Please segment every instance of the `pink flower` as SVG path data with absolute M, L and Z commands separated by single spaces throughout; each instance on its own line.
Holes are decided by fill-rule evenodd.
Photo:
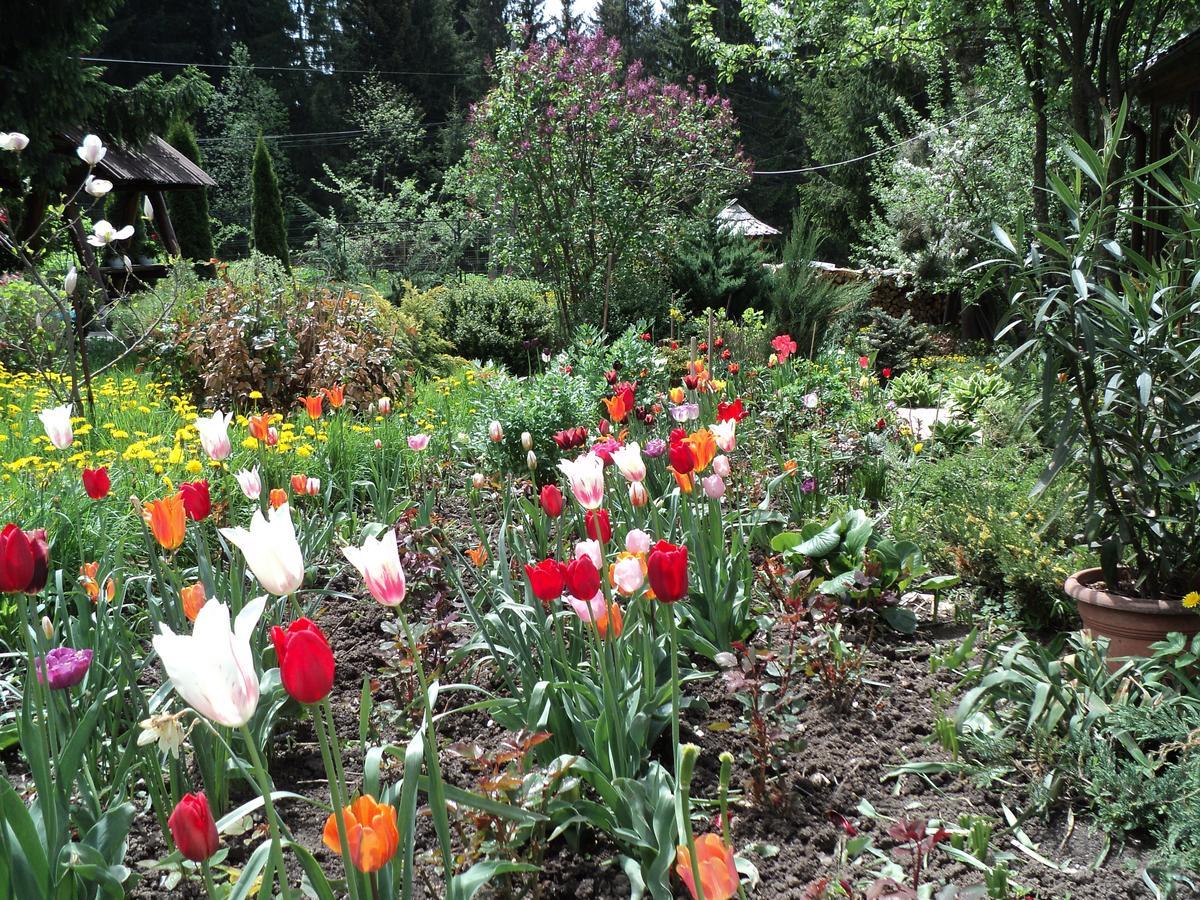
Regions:
M 636 554 L 648 554 L 652 544 L 652 540 L 651 536 L 641 529 L 631 529 L 626 536 L 625 547 L 628 552 Z
M 797 350 L 797 345 L 790 335 L 782 334 L 774 338 L 771 343 L 772 348 L 776 351 L 776 355 L 779 362 L 783 362 L 792 354 Z
M 710 499 L 718 499 L 724 495 L 725 491 L 725 485 L 724 481 L 720 475 L 714 473 L 702 479 L 703 490 Z
M 430 441 L 430 434 L 415 434 L 409 436 L 407 440 L 410 449 L 417 452 L 424 451 L 427 447 Z
M 579 559 L 586 556 L 590 558 L 598 571 L 602 564 L 602 553 L 601 546 L 598 540 L 591 539 L 577 542 L 574 549 L 574 558 Z
M 727 456 L 722 454 L 715 457 L 712 464 L 714 473 L 722 478 L 728 478 L 731 470 L 730 462 Z

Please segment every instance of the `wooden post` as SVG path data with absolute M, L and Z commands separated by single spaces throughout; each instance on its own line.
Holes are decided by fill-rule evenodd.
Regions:
M 162 191 L 154 191 L 147 194 L 151 203 L 153 214 L 152 221 L 170 257 L 182 257 L 182 252 L 171 222 L 167 205 Z

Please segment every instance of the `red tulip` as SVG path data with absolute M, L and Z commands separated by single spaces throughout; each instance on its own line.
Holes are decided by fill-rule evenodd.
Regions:
M 656 597 L 662 602 L 673 603 L 687 596 L 688 590 L 688 576 L 687 572 L 688 554 L 686 545 L 676 545 L 660 540 L 650 551 L 647 562 L 647 578 Z
M 690 445 L 680 440 L 671 444 L 668 452 L 671 466 L 678 475 L 686 475 L 693 471 L 696 465 L 695 455 Z
M 211 514 L 211 501 L 208 480 L 200 480 L 193 482 L 185 482 L 180 485 L 180 492 L 187 517 L 195 521 L 202 521 Z
M 106 467 L 92 468 L 84 468 L 82 472 L 82 479 L 85 491 L 91 499 L 100 500 L 107 496 L 111 488 L 111 483 Z
M 552 518 L 557 518 L 563 512 L 564 506 L 564 498 L 562 492 L 556 485 L 548 484 L 541 489 L 540 496 L 540 500 L 541 506 L 546 515 Z
M 892 370 L 890 367 L 886 367 L 882 370 L 882 374 L 885 379 L 890 379 L 892 375 Z
M 14 524 L 8 523 L 0 534 L 0 593 L 38 593 L 45 585 L 48 574 L 48 544 L 45 529 L 24 531 Z
M 560 598 L 564 588 L 567 567 L 557 560 L 550 557 L 541 561 L 536 566 L 525 564 L 525 570 L 533 592 L 536 597 L 545 603 Z
M 859 359 L 860 368 L 865 369 L 869 367 L 870 363 L 869 357 L 865 356 L 861 356 Z
M 747 417 L 748 413 L 743 408 L 742 400 L 739 398 L 732 403 L 719 402 L 718 407 L 717 420 L 718 422 L 730 420 L 740 421 Z M 729 371 L 733 372 L 733 367 L 731 366 Z
M 595 510 L 587 510 L 585 517 L 585 525 L 588 537 L 603 544 L 607 544 L 611 539 L 612 533 L 609 514 L 605 508 Z
M 175 843 L 184 857 L 195 862 L 203 862 L 215 854 L 219 845 L 219 837 L 214 819 L 211 813 L 207 799 L 203 792 L 185 794 L 176 806 L 168 820 L 168 825 Z
M 332 651 L 325 636 L 319 627 L 308 619 L 303 617 L 292 622 L 285 631 L 281 626 L 274 626 L 271 635 L 279 662 L 282 684 L 290 695 L 301 703 L 309 704 L 321 701 L 328 695 L 333 685 L 335 665 Z
M 566 567 L 565 584 L 568 591 L 578 599 L 587 601 L 592 599 L 600 589 L 600 577 L 599 572 L 591 557 L 586 555 L 568 563 Z

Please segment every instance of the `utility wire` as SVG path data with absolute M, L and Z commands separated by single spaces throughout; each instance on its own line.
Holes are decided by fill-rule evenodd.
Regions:
M 322 68 L 302 65 L 290 66 L 240 65 L 210 63 L 111 58 L 79 56 L 78 60 L 88 62 L 141 65 L 168 67 L 190 67 L 227 70 L 237 68 L 243 68 L 259 71 L 286 72 L 313 72 L 324 75 L 351 74 L 367 74 L 413 76 L 463 77 L 476 77 L 479 73 L 463 72 L 415 71 L 401 70 L 354 69 L 338 67 Z

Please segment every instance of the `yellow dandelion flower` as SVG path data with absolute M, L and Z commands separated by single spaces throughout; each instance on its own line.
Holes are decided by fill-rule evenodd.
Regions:
M 1200 592 L 1192 591 L 1185 595 L 1182 602 L 1183 602 L 1184 607 L 1191 609 L 1200 605 Z

